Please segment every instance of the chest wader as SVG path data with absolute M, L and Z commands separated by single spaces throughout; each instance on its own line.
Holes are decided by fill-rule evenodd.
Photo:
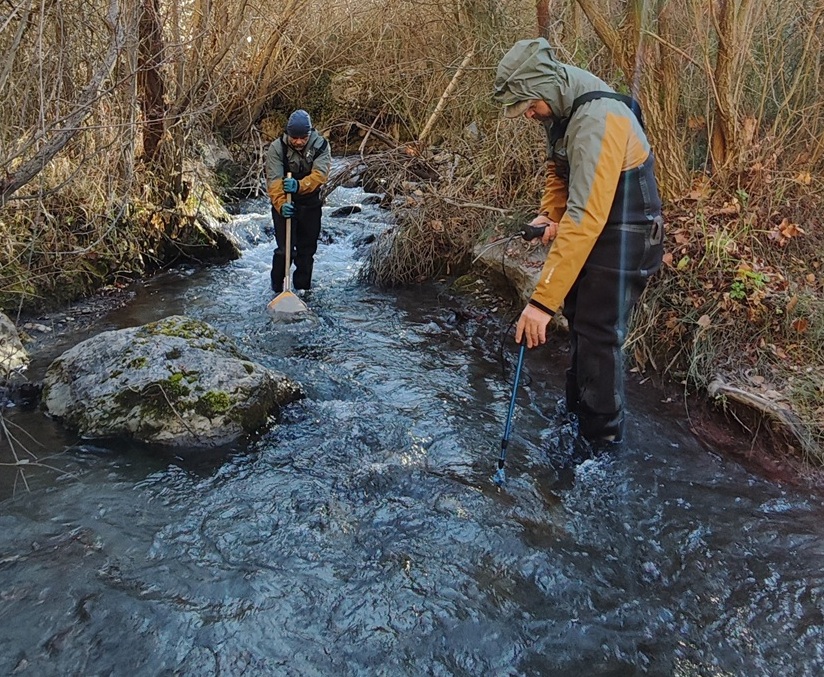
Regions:
M 640 167 L 622 172 L 607 222 L 564 302 L 563 315 L 568 319 L 572 363 L 566 374 L 567 409 L 578 416 L 581 434 L 591 441 L 618 442 L 623 439 L 625 398 L 622 351 L 632 310 L 649 279 L 660 267 L 663 254 L 664 226 L 659 195 L 654 175 L 654 158 L 651 154 Z M 593 92 L 578 98 L 589 100 L 603 97 L 628 99 L 605 92 Z M 561 175 L 569 173 L 566 158 L 552 154 Z M 573 104 L 572 114 L 578 106 Z
M 315 255 L 321 230 L 322 202 L 320 198 L 320 187 L 309 194 L 293 194 L 294 214 L 291 218 L 291 239 L 292 251 L 289 256 L 295 267 L 292 288 L 305 290 L 310 289 Z M 272 290 L 277 293 L 282 292 L 285 273 L 286 220 L 273 206 L 272 213 L 277 245 L 272 259 L 271 280 Z M 299 181 L 312 173 L 312 164 L 305 159 L 305 149 L 299 161 L 290 161 L 288 157 L 286 137 L 281 138 L 282 159 L 284 174 L 291 172 L 293 178 Z M 328 142 L 324 139 L 312 149 L 314 158 L 326 149 Z

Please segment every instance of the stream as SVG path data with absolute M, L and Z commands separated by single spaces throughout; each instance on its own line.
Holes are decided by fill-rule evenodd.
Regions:
M 824 503 L 820 495 L 768 481 L 695 440 L 683 408 L 635 385 L 630 391 L 627 446 L 618 454 L 586 460 L 564 475 L 555 462 L 572 439 L 555 414 L 568 355 L 557 343 L 528 352 L 517 403 L 503 490 L 492 483 L 509 401 L 516 346 L 506 333 L 515 309 L 469 311 L 439 283 L 384 291 L 358 281 L 364 241 L 387 227 L 385 213 L 356 188 L 336 188 L 327 202 L 307 320 L 280 325 L 266 316 L 272 248 L 268 203 L 252 199 L 235 217 L 235 227 L 252 236 L 240 259 L 218 268 L 171 270 L 138 286 L 130 303 L 106 314 L 88 330 L 64 333 L 51 350 L 36 355 L 29 372 L 39 379 L 51 359 L 89 335 L 181 313 L 205 321 L 234 339 L 245 355 L 302 383 L 308 397 L 284 409 L 279 422 L 244 446 L 207 453 L 165 452 L 123 443 L 108 446 L 76 438 L 36 410 L 8 409 L 2 418 L 18 443 L 36 454 L 39 463 L 0 466 L 0 675 L 49 675 L 508 676 L 811 676 L 824 674 Z M 335 219 L 333 210 L 355 204 L 363 210 Z M 2 440 L 0 463 L 13 463 L 12 449 Z

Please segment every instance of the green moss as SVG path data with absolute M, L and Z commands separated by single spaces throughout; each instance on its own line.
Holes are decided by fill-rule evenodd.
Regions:
M 253 374 L 255 370 L 255 368 L 253 364 L 248 362 L 243 362 L 243 366 L 246 371 L 249 375 Z
M 455 279 L 452 285 L 455 290 L 466 293 L 475 290 L 478 280 L 478 276 L 474 274 L 465 274 Z
M 191 403 L 180 401 L 192 391 L 183 381 L 185 375 L 181 373 L 174 373 L 166 380 L 148 384 L 140 390 L 127 390 L 120 393 L 116 396 L 116 401 L 119 406 L 125 409 L 137 407 L 147 415 L 160 419 L 176 416 L 192 407 Z
M 139 329 L 136 335 L 139 337 L 150 337 L 160 335 L 189 339 L 210 339 L 214 340 L 218 338 L 217 332 L 208 325 L 200 321 L 186 318 L 165 318 L 165 319 L 145 325 Z
M 159 336 L 166 336 L 183 339 L 193 344 L 198 349 L 208 351 L 222 350 L 240 359 L 244 359 L 230 339 L 217 331 L 204 322 L 184 317 L 172 317 L 144 325 L 136 331 L 135 338 L 144 340 Z M 175 359 L 182 354 L 179 348 L 171 348 L 166 355 L 168 359 Z
M 135 358 L 129 362 L 127 366 L 132 369 L 139 369 L 144 367 L 148 365 L 148 358 L 144 356 L 139 357 Z
M 176 372 L 171 375 L 167 381 L 167 391 L 177 397 L 182 397 L 188 395 L 191 391 L 189 387 L 183 383 L 185 377 L 185 374 L 181 372 Z
M 201 397 L 197 401 L 194 405 L 194 411 L 199 414 L 207 418 L 211 419 L 218 415 L 226 413 L 231 407 L 231 399 L 227 393 L 215 391 L 208 391 Z

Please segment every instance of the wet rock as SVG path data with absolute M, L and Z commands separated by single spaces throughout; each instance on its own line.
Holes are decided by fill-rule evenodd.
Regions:
M 546 249 L 542 247 L 530 247 L 517 239 L 509 241 L 501 241 L 493 246 L 487 245 L 479 245 L 475 250 L 475 265 L 501 285 L 515 290 L 520 300 L 526 303 L 537 285 L 546 255 Z
M 362 207 L 358 205 L 348 205 L 337 208 L 329 214 L 329 218 L 340 218 L 350 216 L 350 215 L 362 212 Z
M 12 382 L 6 386 L 0 386 L 0 406 L 10 407 L 13 406 L 24 408 L 32 408 L 38 403 L 42 386 L 40 384 L 24 381 L 20 382 Z
M 354 239 L 353 243 L 354 255 L 354 259 L 361 259 L 367 256 L 371 252 L 371 247 L 378 237 L 375 234 L 371 233 L 360 236 Z
M 0 383 L 5 383 L 12 373 L 25 369 L 29 362 L 29 357 L 21 341 L 15 326 L 5 314 L 0 313 Z
M 262 427 L 282 406 L 302 396 L 299 386 L 285 376 L 253 362 L 241 354 L 231 340 L 206 323 L 181 316 L 173 316 L 140 327 L 104 332 L 66 351 L 48 367 L 43 383 L 42 406 L 47 412 L 87 438 L 125 437 L 144 442 L 174 447 L 207 448 L 228 444 Z
M 240 250 L 246 250 L 271 241 L 275 237 L 275 232 L 272 218 L 269 214 L 270 204 L 267 198 L 255 201 L 254 206 L 255 212 L 242 212 L 234 217 L 231 221 L 224 226 L 224 230 L 236 243 Z M 245 203 L 245 208 L 249 210 L 249 203 Z
M 502 240 L 492 246 L 488 243 L 479 245 L 475 249 L 474 267 L 493 287 L 509 294 L 514 293 L 520 303 L 526 304 L 538 283 L 547 253 L 547 248 L 541 245 L 536 246 L 526 243 L 520 238 L 512 238 L 508 240 Z M 551 324 L 565 330 L 568 324 L 561 313 L 556 313 L 551 320 Z

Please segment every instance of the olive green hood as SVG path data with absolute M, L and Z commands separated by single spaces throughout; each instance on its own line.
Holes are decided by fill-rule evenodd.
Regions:
M 604 82 L 589 72 L 563 63 L 557 60 L 547 40 L 543 38 L 519 40 L 504 56 L 498 64 L 495 82 L 494 99 L 505 106 L 528 100 L 541 99 L 548 104 L 557 118 L 566 118 L 576 97 L 589 91 L 613 91 Z

